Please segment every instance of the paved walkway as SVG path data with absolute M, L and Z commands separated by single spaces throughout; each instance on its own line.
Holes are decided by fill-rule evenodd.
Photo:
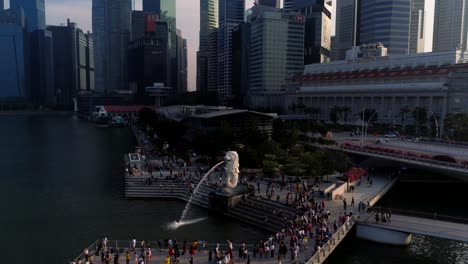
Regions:
M 454 240 L 468 242 L 468 224 L 463 224 L 416 217 L 406 216 L 396 214 L 392 214 L 391 221 L 384 224 L 375 222 L 374 214 L 370 214 L 366 222 L 368 225 L 377 227 L 387 229 L 422 235 L 430 236 Z

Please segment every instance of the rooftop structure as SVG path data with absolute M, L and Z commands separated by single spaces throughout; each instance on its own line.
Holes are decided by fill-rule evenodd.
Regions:
M 315 64 L 305 65 L 304 74 L 310 74 L 331 73 L 356 71 L 389 69 L 398 68 L 407 68 L 424 67 L 446 65 L 453 65 L 468 62 L 468 52 L 455 51 L 424 53 L 400 55 L 376 57 L 371 61 L 348 61 L 344 60 L 321 64 Z

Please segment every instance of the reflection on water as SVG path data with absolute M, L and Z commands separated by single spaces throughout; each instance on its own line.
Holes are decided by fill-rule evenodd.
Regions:
M 218 215 L 209 216 L 206 210 L 194 207 L 189 211 L 188 219 L 207 218 L 203 221 L 181 226 L 174 230 L 166 229 L 167 223 L 179 218 L 185 206 L 184 202 L 165 200 L 126 200 L 124 196 L 124 185 L 121 171 L 123 155 L 134 147 L 135 142 L 129 130 L 125 128 L 100 128 L 74 118 L 70 115 L 53 114 L 48 116 L 0 116 L 0 167 L 2 171 L 0 175 L 0 228 L 2 236 L 0 243 L 0 249 L 9 249 L 2 252 L 2 260 L 12 260 L 8 263 L 26 263 L 33 262 L 64 263 L 81 253 L 83 249 L 99 237 L 105 235 L 110 239 L 130 239 L 134 236 L 138 239 L 151 240 L 174 238 L 181 240 L 204 240 L 209 241 L 229 239 L 235 241 L 245 240 L 252 242 L 256 239 L 267 237 L 264 232 Z

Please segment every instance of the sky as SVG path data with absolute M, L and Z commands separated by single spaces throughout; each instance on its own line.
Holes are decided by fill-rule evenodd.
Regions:
M 199 17 L 199 0 L 177 0 L 177 28 L 181 29 L 183 37 L 187 39 L 188 43 L 188 86 L 189 90 L 196 90 L 196 53 L 198 49 Z M 80 28 L 86 31 L 91 31 L 92 27 L 91 20 L 92 11 L 91 6 L 92 0 L 46 0 L 46 23 L 49 25 L 59 25 L 66 22 L 67 18 L 70 18 L 72 22 L 76 22 Z M 426 8 L 428 20 L 426 26 L 426 51 L 432 51 L 432 35 L 433 21 L 432 19 L 434 7 L 434 0 L 426 0 Z M 142 0 L 135 0 L 135 10 L 142 10 Z M 250 8 L 255 0 L 246 0 L 246 8 Z M 334 35 L 334 16 L 332 22 L 332 35 Z M 335 3 L 340 0 L 333 0 L 333 6 L 336 7 Z

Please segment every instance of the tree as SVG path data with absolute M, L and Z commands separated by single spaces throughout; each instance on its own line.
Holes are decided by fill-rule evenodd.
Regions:
M 264 174 L 270 176 L 275 176 L 278 169 L 279 164 L 276 160 L 276 156 L 274 155 L 268 154 L 266 155 L 265 156 L 263 162 L 262 160 L 263 170 Z
M 347 123 L 349 115 L 352 111 L 350 107 L 348 106 L 344 106 L 341 108 L 341 112 L 342 112 L 345 125 L 347 125 Z
M 420 133 L 421 127 L 427 124 L 428 120 L 427 113 L 427 108 L 425 107 L 415 107 L 412 112 L 413 117 L 416 129 L 416 133 L 419 137 Z
M 336 125 L 340 118 L 340 114 L 341 110 L 340 107 L 336 106 L 334 106 L 330 111 L 330 120 L 334 123 L 332 124 Z
M 287 158 L 285 163 L 282 167 L 283 172 L 288 175 L 293 176 L 297 176 L 302 175 L 303 171 L 302 164 L 299 159 L 299 158 L 292 156 L 291 156 Z
M 362 110 L 359 114 L 360 119 L 367 123 L 372 123 L 378 120 L 378 114 L 375 109 L 365 109 L 364 112 Z
M 468 131 L 468 115 L 464 113 L 449 113 L 444 120 L 445 125 L 446 129 L 453 130 L 456 136 L 456 139 L 461 140 L 464 133 Z
M 298 140 L 298 131 L 294 126 L 290 126 L 289 123 L 279 119 L 276 119 L 273 123 L 273 128 L 272 139 L 280 144 L 283 149 L 287 149 L 290 148 L 296 144 Z
M 409 106 L 405 106 L 401 108 L 400 109 L 399 115 L 401 118 L 401 124 L 404 128 L 405 126 L 405 119 L 407 114 L 411 112 L 411 110 Z

